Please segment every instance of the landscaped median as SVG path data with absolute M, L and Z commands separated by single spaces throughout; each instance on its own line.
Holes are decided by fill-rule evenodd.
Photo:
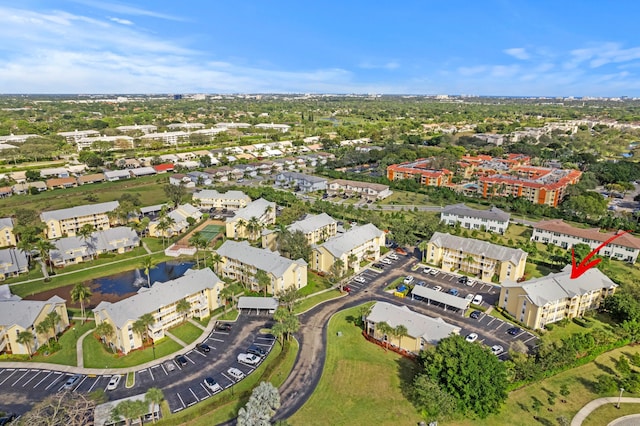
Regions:
M 119 356 L 106 348 L 94 333 L 84 338 L 83 345 L 84 367 L 105 369 L 116 368 L 125 368 L 147 363 L 179 351 L 183 347 L 170 338 L 166 337 L 155 342 L 155 344 L 144 349 L 135 350 L 124 356 Z

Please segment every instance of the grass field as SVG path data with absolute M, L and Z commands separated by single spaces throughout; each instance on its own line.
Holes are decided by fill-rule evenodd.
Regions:
M 359 307 L 355 307 L 335 314 L 328 324 L 326 362 L 318 387 L 307 402 L 288 422 L 293 425 L 416 425 L 421 419 L 416 409 L 402 395 L 402 389 L 414 375 L 414 363 L 394 353 L 366 341 L 361 334 L 361 330 L 350 321 L 357 314 Z M 342 332 L 342 336 L 337 336 L 338 331 Z
M 612 421 L 617 418 L 632 414 L 640 414 L 640 404 L 636 403 L 630 403 L 628 404 L 620 404 L 620 408 L 618 409 L 612 404 L 605 405 L 593 411 L 582 424 L 582 426 L 600 426 L 609 424 Z
M 189 322 L 186 322 L 182 324 L 169 330 L 169 332 L 177 337 L 184 342 L 188 344 L 192 343 L 199 338 L 204 331 Z
M 85 338 L 83 343 L 84 359 L 84 366 L 87 368 L 124 368 L 142 364 L 154 360 L 154 353 L 151 347 L 141 350 L 134 351 L 125 356 L 119 356 L 106 349 L 102 343 L 91 334 Z M 169 338 L 165 338 L 155 343 L 155 358 L 160 358 L 178 351 L 183 347 Z
M 295 309 L 295 313 L 302 313 L 320 303 L 337 297 L 339 297 L 343 294 L 338 290 L 334 289 L 320 294 L 317 294 L 301 301 L 298 303 Z
M 307 272 L 307 285 L 304 287 L 298 290 L 298 292 L 302 297 L 307 296 L 312 294 L 329 288 L 333 285 L 325 278 L 311 272 Z

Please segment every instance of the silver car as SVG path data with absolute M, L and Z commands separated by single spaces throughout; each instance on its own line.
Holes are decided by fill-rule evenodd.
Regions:
M 242 371 L 237 368 L 233 367 L 232 367 L 227 370 L 227 372 L 234 380 L 239 381 L 245 377 L 245 375 Z

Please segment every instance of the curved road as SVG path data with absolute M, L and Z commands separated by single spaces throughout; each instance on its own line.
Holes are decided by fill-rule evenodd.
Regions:
M 571 426 L 580 426 L 584 422 L 591 412 L 600 407 L 607 404 L 615 404 L 619 401 L 622 403 L 640 403 L 640 398 L 628 397 L 623 397 L 619 399 L 618 397 L 604 397 L 591 401 L 578 411 L 572 420 Z

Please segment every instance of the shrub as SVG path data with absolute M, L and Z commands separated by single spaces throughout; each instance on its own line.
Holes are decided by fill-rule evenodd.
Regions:
M 554 325 L 552 324 L 547 324 L 544 326 L 546 330 L 551 331 L 554 329 Z

